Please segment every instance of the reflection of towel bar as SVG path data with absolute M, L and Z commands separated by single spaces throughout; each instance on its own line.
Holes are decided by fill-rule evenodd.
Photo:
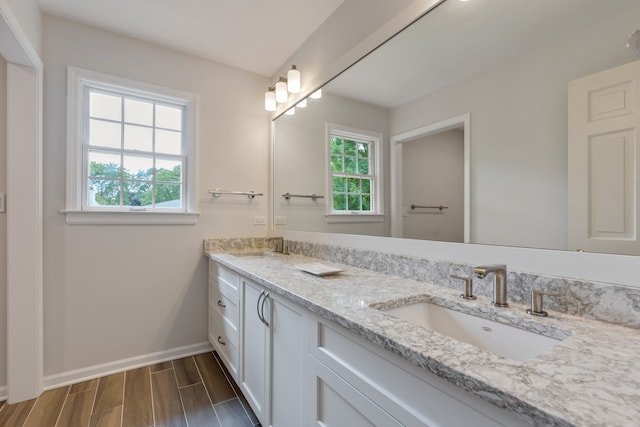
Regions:
M 209 190 L 209 193 L 213 195 L 215 197 L 219 197 L 222 195 L 241 195 L 248 196 L 248 198 L 252 199 L 256 196 L 263 196 L 263 193 L 256 193 L 253 191 L 246 192 L 238 191 L 228 191 L 216 189 L 217 190 Z
M 320 198 L 321 199 L 325 197 L 323 196 L 314 194 L 308 195 L 303 195 L 295 194 L 285 193 L 281 195 L 287 200 L 294 197 L 301 198 L 311 198 L 314 202 L 315 200 Z
M 444 209 L 448 209 L 448 206 L 438 205 L 440 206 L 424 206 L 413 204 L 411 206 L 412 211 L 413 210 L 418 208 L 431 209 L 439 209 L 439 211 L 442 211 Z

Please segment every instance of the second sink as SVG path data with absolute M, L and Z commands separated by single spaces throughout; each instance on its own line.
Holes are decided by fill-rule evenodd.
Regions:
M 549 337 L 478 317 L 426 302 L 419 302 L 385 310 L 384 312 L 395 317 L 414 323 L 420 326 L 446 336 L 475 346 L 503 357 L 518 361 L 525 361 L 538 355 L 558 344 L 561 340 Z

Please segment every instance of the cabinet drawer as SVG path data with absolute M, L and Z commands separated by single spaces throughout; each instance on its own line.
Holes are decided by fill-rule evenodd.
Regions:
M 216 301 L 214 307 L 218 312 L 224 321 L 224 330 L 227 335 L 233 335 L 237 339 L 238 335 L 239 313 L 237 304 L 226 296 L 222 295 L 220 299 Z
M 239 274 L 215 262 L 211 262 L 210 265 L 209 278 L 214 280 L 217 282 L 220 292 L 230 298 L 237 300 L 239 297 L 239 290 L 240 278 Z
M 370 343 L 341 327 L 320 319 L 312 323 L 310 351 L 313 356 L 406 426 L 435 426 L 458 425 L 491 426 L 520 426 L 529 425 L 524 420 L 481 399 L 428 372 L 421 369 L 407 361 Z
M 306 374 L 310 393 L 308 406 L 306 425 L 318 427 L 339 427 L 343 426 L 356 427 L 402 427 L 401 423 L 337 375 L 331 370 L 311 356 L 308 356 L 310 360 Z
M 224 342 L 231 342 L 237 347 L 238 345 L 239 337 L 237 329 L 227 318 L 222 316 L 211 304 L 209 307 L 209 320 L 210 322 L 209 327 L 212 332 L 211 336 L 214 336 L 216 342 L 219 335 L 222 338 Z
M 211 304 L 209 307 L 209 340 L 217 351 L 228 369 L 236 380 L 237 378 L 237 366 L 239 359 L 238 334 L 236 329 L 232 328 L 228 322 L 220 314 Z

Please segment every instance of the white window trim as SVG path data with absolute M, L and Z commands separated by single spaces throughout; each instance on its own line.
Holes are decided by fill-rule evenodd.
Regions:
M 195 224 L 199 216 L 197 209 L 197 154 L 196 131 L 197 95 L 189 93 L 70 66 L 67 70 L 67 158 L 66 191 L 66 208 L 61 212 L 65 214 L 67 224 Z M 83 161 L 83 134 L 84 86 L 89 86 L 118 91 L 125 87 L 127 92 L 141 96 L 185 104 L 185 124 L 184 133 L 187 146 L 184 200 L 185 207 L 184 211 L 173 211 L 163 212 L 159 211 L 103 210 L 82 209 Z
M 382 157 L 383 134 L 366 130 L 359 129 L 338 124 L 327 122 L 326 126 L 325 143 L 325 162 L 327 175 L 326 182 L 326 212 L 325 216 L 327 223 L 362 223 L 383 222 L 385 218 L 383 208 L 384 204 L 383 193 L 383 161 Z M 373 139 L 374 151 L 373 149 L 375 173 L 374 176 L 374 204 L 375 208 L 373 212 L 369 213 L 361 212 L 339 213 L 335 213 L 332 208 L 333 202 L 333 187 L 330 157 L 330 135 L 334 133 L 347 137 L 358 139 L 364 137 Z

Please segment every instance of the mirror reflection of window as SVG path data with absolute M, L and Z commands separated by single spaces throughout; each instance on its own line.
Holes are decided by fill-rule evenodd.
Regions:
M 373 188 L 372 184 L 375 174 L 370 161 L 370 156 L 373 140 L 346 138 L 332 133 L 330 140 L 332 187 L 332 210 L 340 213 L 351 212 L 372 212 L 372 195 Z

